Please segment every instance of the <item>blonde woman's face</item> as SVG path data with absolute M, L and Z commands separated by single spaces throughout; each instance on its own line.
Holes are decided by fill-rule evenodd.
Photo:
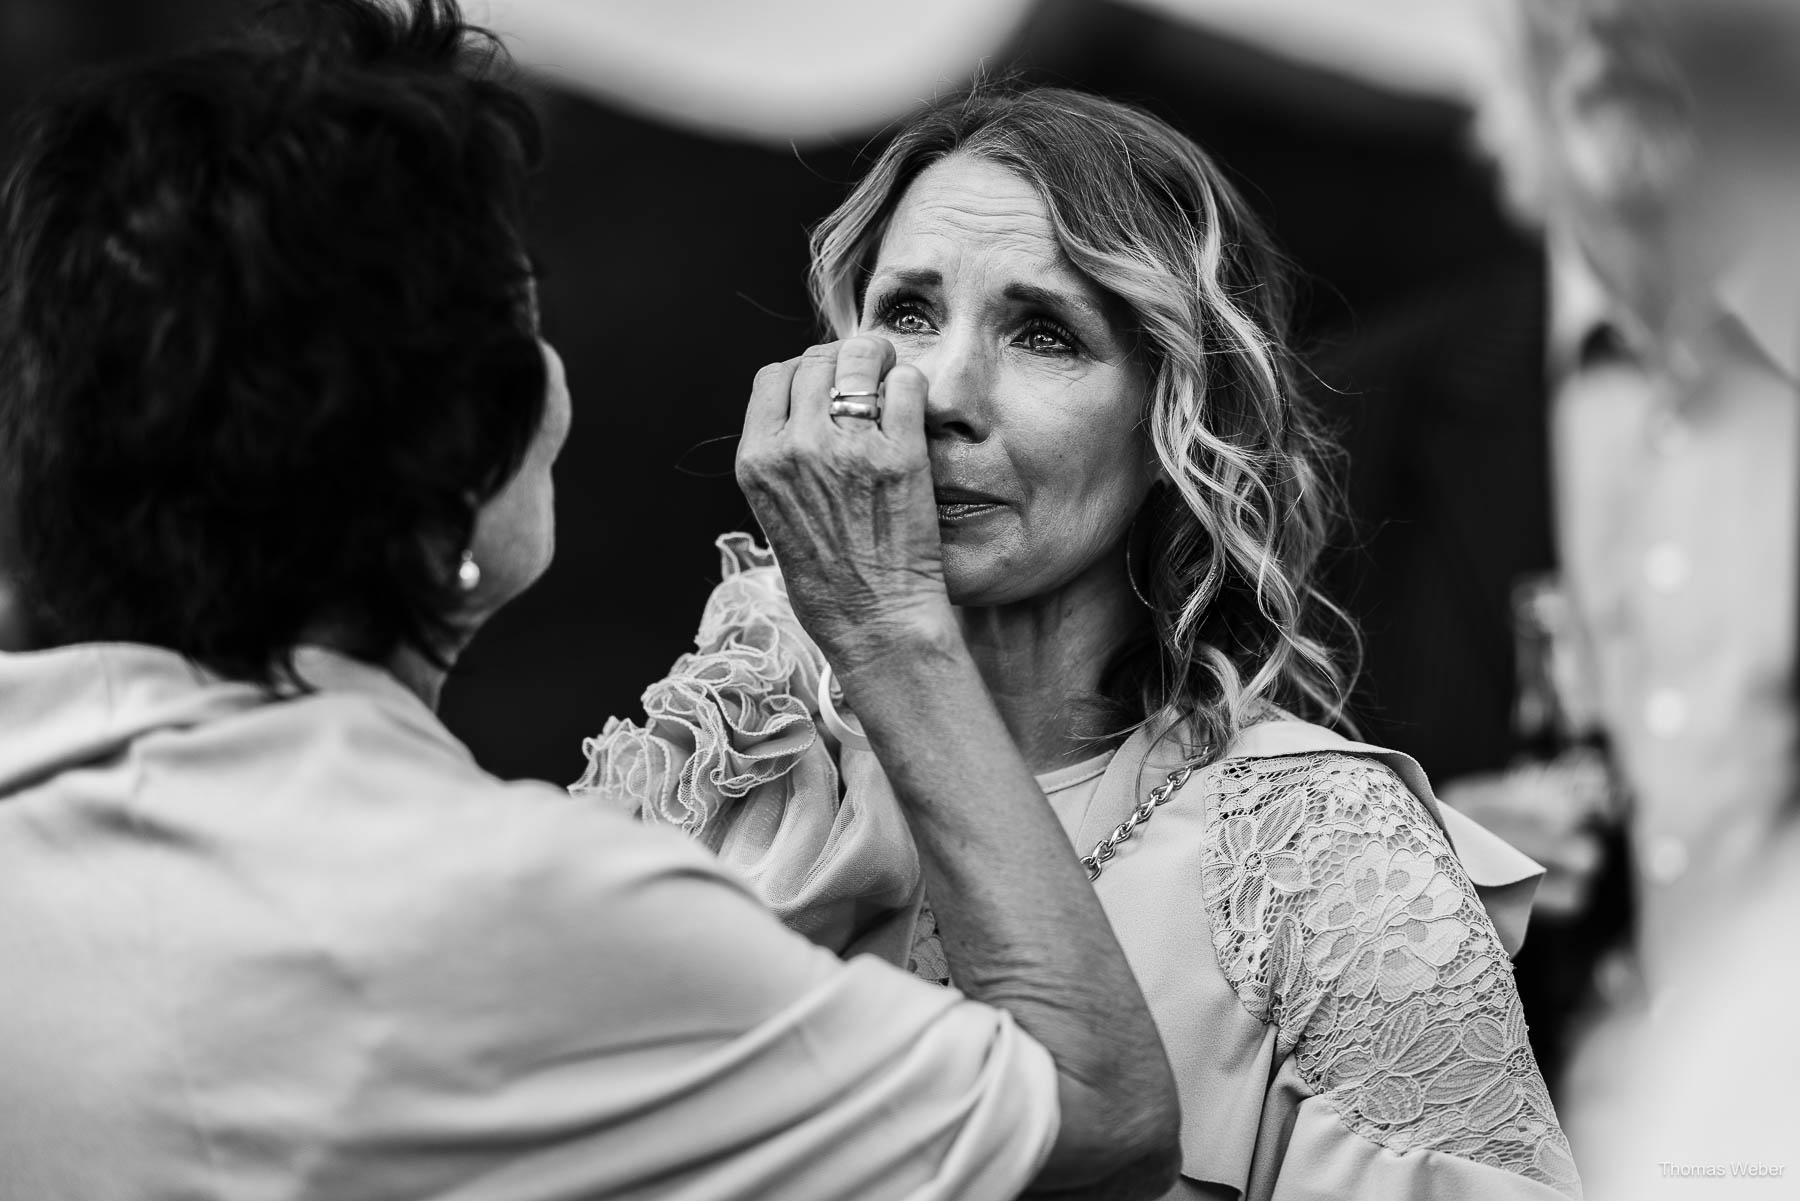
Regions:
M 1123 312 L 1069 263 L 1055 237 L 1044 201 L 1024 178 L 984 160 L 957 154 L 924 171 L 904 193 L 882 241 L 864 302 L 861 329 L 891 339 L 901 362 L 917 365 L 930 382 L 927 429 L 950 598 L 958 605 L 1002 605 L 1047 596 L 1083 578 L 1109 578 L 1123 586 L 1122 541 L 1157 472 L 1146 432 L 1147 374 L 1134 358 Z

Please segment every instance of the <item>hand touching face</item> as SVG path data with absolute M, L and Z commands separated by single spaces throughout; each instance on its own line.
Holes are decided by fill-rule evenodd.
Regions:
M 924 435 L 925 380 L 916 369 L 896 366 L 893 347 L 881 338 L 863 336 L 813 347 L 799 357 L 764 367 L 754 381 L 735 468 L 738 480 L 776 554 L 797 616 L 843 678 L 862 664 L 911 650 L 919 637 L 931 642 L 951 630 L 953 619 L 944 583 Z M 867 415 L 837 415 L 834 403 L 848 394 L 850 407 Z

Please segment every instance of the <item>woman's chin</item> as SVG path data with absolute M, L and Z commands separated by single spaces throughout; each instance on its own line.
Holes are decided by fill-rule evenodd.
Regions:
M 944 549 L 944 570 L 947 593 L 952 604 L 958 607 L 974 607 L 994 604 L 995 587 L 999 580 L 991 558 L 972 548 L 946 545 Z
M 982 594 L 979 588 L 972 586 L 972 582 L 960 579 L 946 567 L 946 588 L 949 599 L 953 606 L 961 608 L 978 605 L 982 603 L 980 598 Z
M 977 547 L 945 545 L 944 550 L 944 568 L 946 588 L 951 603 L 959 608 L 996 606 L 1021 601 L 1032 595 L 1031 586 L 1014 560 Z

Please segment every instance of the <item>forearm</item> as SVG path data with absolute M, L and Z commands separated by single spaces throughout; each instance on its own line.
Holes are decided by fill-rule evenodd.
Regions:
M 1064 1133 L 1043 1179 L 1073 1186 L 1136 1175 L 1140 1186 L 1113 1195 L 1158 1196 L 1169 1186 L 1178 1118 L 1172 1082 L 1157 1031 L 1101 907 L 1061 827 L 1015 747 L 952 621 L 927 622 L 841 672 L 843 687 L 908 817 L 921 850 L 931 902 L 956 984 L 971 996 L 1006 1010 L 1055 1057 L 1063 1083 Z

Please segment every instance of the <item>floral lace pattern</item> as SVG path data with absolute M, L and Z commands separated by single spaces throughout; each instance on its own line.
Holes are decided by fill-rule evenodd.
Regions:
M 913 975 L 932 983 L 948 986 L 952 983 L 949 967 L 937 926 L 935 915 L 927 903 L 922 905 L 913 930 L 912 943 L 905 969 Z
M 744 533 L 718 538 L 723 579 L 706 604 L 694 651 L 679 658 L 666 676 L 643 693 L 644 725 L 611 717 L 599 736 L 583 741 L 589 767 L 570 792 L 620 799 L 646 820 L 671 824 L 703 838 L 721 814 L 756 788 L 790 774 L 818 737 L 813 718 L 823 657 L 794 619 L 774 557 Z
M 1354 755 L 1318 753 L 1270 759 L 1229 759 L 1207 774 L 1204 798 L 1209 817 L 1202 881 L 1219 965 L 1250 1014 L 1276 1027 L 1279 1052 L 1292 1055 L 1303 1077 L 1356 1133 L 1392 1150 L 1430 1149 L 1511 1171 L 1579 1197 L 1575 1167 L 1529 1045 L 1509 959 L 1446 838 L 1417 799 L 1387 767 Z

